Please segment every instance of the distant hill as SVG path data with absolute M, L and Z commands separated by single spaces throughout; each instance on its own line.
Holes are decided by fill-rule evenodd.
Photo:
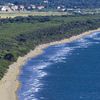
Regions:
M 56 7 L 60 5 L 65 5 L 67 7 L 75 7 L 88 8 L 96 8 L 100 7 L 100 0 L 47 0 L 49 1 L 48 6 L 53 8 Z M 32 4 L 42 4 L 43 2 L 43 0 L 0 0 L 1 5 L 3 3 L 11 2 L 16 3 Z

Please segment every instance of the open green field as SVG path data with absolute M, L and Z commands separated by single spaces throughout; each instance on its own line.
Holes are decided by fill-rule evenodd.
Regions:
M 37 16 L 19 17 L 3 19 L 0 19 L 0 79 L 2 78 L 7 70 L 9 65 L 15 61 L 16 61 L 19 56 L 22 56 L 26 54 L 32 49 L 34 49 L 37 45 L 50 42 L 67 38 L 72 37 L 70 36 L 81 34 L 81 33 L 86 31 L 95 29 L 100 27 L 100 15 L 96 15 L 74 16 L 68 16 L 62 15 L 64 16 Z
M 36 12 L 32 11 L 32 12 L 25 11 L 23 12 L 0 12 L 0 17 L 3 18 L 13 18 L 19 16 L 30 16 L 28 15 L 35 16 L 57 16 L 55 15 L 59 16 L 64 15 L 68 15 L 68 13 L 66 12 L 51 12 L 53 11 L 45 12 L 38 12 L 34 11 Z

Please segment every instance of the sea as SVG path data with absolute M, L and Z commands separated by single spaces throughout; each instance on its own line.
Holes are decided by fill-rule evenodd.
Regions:
M 100 32 L 95 32 L 83 37 L 79 39 L 73 41 L 69 43 L 60 44 L 51 46 L 45 49 L 43 53 L 27 61 L 25 65 L 22 67 L 21 72 L 19 78 L 20 83 L 21 81 L 21 85 L 18 91 L 17 90 L 18 99 L 21 100 L 100 100 Z

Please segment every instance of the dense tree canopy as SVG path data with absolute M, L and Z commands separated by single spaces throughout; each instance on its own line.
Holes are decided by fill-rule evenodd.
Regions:
M 86 31 L 95 29 L 100 27 L 100 15 L 85 15 L 83 16 L 77 15 L 73 16 L 46 16 L 42 17 L 38 16 L 18 17 L 14 18 L 0 19 L 0 80 L 4 75 L 4 74 L 7 70 L 8 66 L 15 61 L 16 61 L 19 56 L 22 56 L 29 52 L 30 50 L 35 48 L 37 45 L 46 43 L 63 39 L 71 37 L 71 36 L 81 34 L 81 33 Z

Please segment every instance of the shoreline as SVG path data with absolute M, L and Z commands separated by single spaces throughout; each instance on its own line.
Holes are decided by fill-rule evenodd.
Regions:
M 66 43 L 76 40 L 85 36 L 91 34 L 95 32 L 99 32 L 100 30 L 100 28 L 94 30 L 92 30 L 82 33 L 79 35 L 73 36 L 69 38 L 58 41 L 53 42 L 45 44 L 40 45 L 35 48 L 35 49 L 30 51 L 29 53 L 22 57 L 19 57 L 17 61 L 10 65 L 8 71 L 5 75 L 0 82 L 0 99 L 3 100 L 18 100 L 16 93 L 16 92 L 20 86 L 20 82 L 19 82 L 18 78 L 20 74 L 20 71 L 23 65 L 30 59 L 39 55 L 43 53 L 43 49 L 44 49 L 50 46 L 60 44 Z

